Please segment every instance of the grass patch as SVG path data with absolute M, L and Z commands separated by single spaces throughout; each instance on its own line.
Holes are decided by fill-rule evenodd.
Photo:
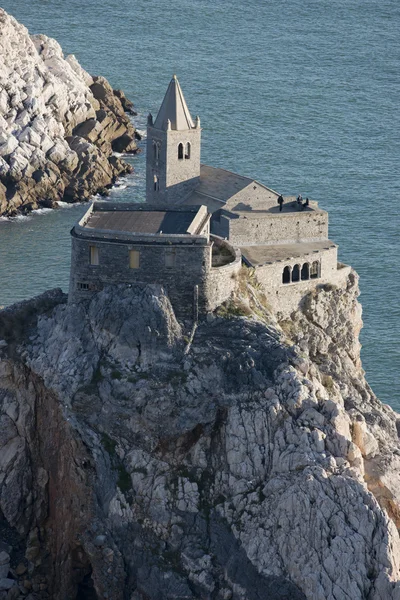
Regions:
M 243 302 L 239 300 L 229 300 L 217 308 L 216 312 L 218 316 L 226 318 L 231 318 L 245 316 L 251 316 L 252 312 L 251 308 Z
M 333 391 L 334 387 L 334 383 L 333 378 L 329 375 L 323 374 L 322 377 L 322 383 L 325 388 L 329 391 Z
M 293 339 L 294 336 L 295 338 L 296 331 L 296 327 L 292 320 L 290 319 L 286 319 L 279 322 L 280 327 L 288 338 Z
M 334 291 L 338 289 L 338 287 L 336 285 L 329 283 L 322 285 L 322 289 L 327 292 Z

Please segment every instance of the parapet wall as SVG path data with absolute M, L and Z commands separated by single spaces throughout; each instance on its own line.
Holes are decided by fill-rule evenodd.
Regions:
M 234 248 L 224 240 L 216 236 L 212 236 L 212 240 L 221 247 L 225 246 L 236 258 L 230 263 L 223 266 L 211 268 L 207 278 L 205 295 L 207 300 L 206 311 L 213 311 L 230 297 L 237 284 L 237 278 L 242 265 L 242 258 L 240 250 Z
M 303 242 L 312 242 L 328 238 L 328 214 L 323 211 L 296 212 L 289 213 L 260 213 L 256 215 L 241 213 L 239 218 L 233 218 L 227 219 L 223 217 L 215 225 L 221 236 L 228 237 L 230 242 L 236 246 L 251 244 L 283 244 Z M 227 225 L 230 229 L 227 235 Z
M 307 255 L 303 257 L 260 266 L 255 268 L 255 273 L 272 308 L 281 318 L 288 318 L 293 311 L 297 310 L 306 295 L 320 285 L 333 285 L 339 287 L 345 287 L 351 267 L 337 263 L 337 246 L 329 249 Z M 283 271 L 286 266 L 292 268 L 296 265 L 302 267 L 305 263 L 312 264 L 314 261 L 319 263 L 318 277 L 305 280 L 301 280 L 291 283 L 283 283 Z

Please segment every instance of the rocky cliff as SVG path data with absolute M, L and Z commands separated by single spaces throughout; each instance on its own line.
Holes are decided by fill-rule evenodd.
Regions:
M 138 136 L 125 111 L 133 112 L 132 105 L 120 90 L 113 90 L 104 77 L 91 77 L 79 64 L 73 55 L 64 58 L 60 45 L 54 40 L 42 35 L 29 36 L 28 30 L 0 8 L 0 214 L 10 215 L 31 210 L 41 206 L 54 207 L 60 199 L 69 202 L 86 200 L 97 192 L 105 193 L 119 175 L 131 171 L 131 167 L 113 155 L 113 151 L 135 152 L 137 148 L 135 140 Z
M 360 363 L 358 337 L 361 321 L 356 273 L 351 273 L 345 291 L 326 286 L 315 291 L 291 320 L 278 323 L 248 270 L 242 272 L 236 298 L 200 322 L 191 340 L 191 323 L 178 323 L 167 297 L 159 286 L 105 288 L 86 306 L 69 306 L 59 290 L 0 312 L 1 359 L 0 368 L 0 591 L 0 598 L 18 598 L 163 600 L 167 599 L 258 600 L 399 600 L 399 521 L 400 481 L 397 415 L 375 397 L 365 380 Z

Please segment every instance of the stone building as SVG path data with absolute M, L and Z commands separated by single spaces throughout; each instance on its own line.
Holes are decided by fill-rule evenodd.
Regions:
M 210 215 L 205 206 L 161 207 L 144 204 L 102 203 L 93 204 L 84 216 L 72 230 L 72 252 L 69 301 L 76 302 L 88 299 L 94 293 L 111 284 L 132 284 L 154 283 L 161 284 L 166 290 L 178 316 L 191 318 L 199 312 L 211 311 L 229 297 L 235 285 L 235 276 L 241 268 L 241 255 L 226 242 L 210 235 Z
M 211 310 L 227 299 L 233 290 L 241 261 L 253 268 L 273 308 L 286 316 L 296 309 L 306 294 L 317 286 L 326 284 L 345 285 L 350 268 L 337 262 L 337 247 L 328 237 L 328 215 L 315 201 L 299 202 L 293 197 L 284 197 L 282 206 L 278 204 L 278 193 L 255 180 L 226 170 L 201 164 L 201 130 L 199 117 L 192 119 L 177 78 L 173 75 L 155 121 L 149 114 L 147 132 L 146 204 L 95 204 L 73 230 L 70 301 L 83 300 L 107 283 L 160 283 L 167 289 L 177 313 L 188 316 Z
M 211 214 L 211 233 L 227 240 L 241 251 L 244 263 L 256 270 L 256 275 L 274 308 L 288 314 L 295 308 L 307 292 L 322 284 L 344 285 L 350 268 L 337 262 L 337 245 L 328 239 L 328 213 L 318 207 L 318 203 L 313 201 L 298 203 L 295 197 L 285 197 L 281 212 L 278 203 L 278 193 L 255 180 L 226 170 L 201 164 L 200 160 L 201 140 L 200 117 L 193 120 L 175 75 L 170 83 L 155 122 L 149 114 L 147 144 L 147 163 L 146 202 L 151 203 L 161 203 L 167 205 L 205 205 Z

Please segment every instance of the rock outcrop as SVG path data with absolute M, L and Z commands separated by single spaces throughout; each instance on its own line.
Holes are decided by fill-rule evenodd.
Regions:
M 59 290 L 0 312 L 1 353 L 0 374 L 0 576 L 0 598 L 100 598 L 140 600 L 190 599 L 237 600 L 396 600 L 400 598 L 399 486 L 400 482 L 397 414 L 379 402 L 365 381 L 360 364 L 358 337 L 361 321 L 356 274 L 351 273 L 346 290 L 319 288 L 290 320 L 278 323 L 265 305 L 265 300 L 244 270 L 236 298 L 200 323 L 191 341 L 188 324 L 178 323 L 164 291 L 156 286 L 106 288 L 85 306 L 68 305 Z M 17 320 L 20 324 L 15 341 L 11 333 Z
M 74 56 L 64 57 L 61 47 L 55 40 L 42 35 L 29 36 L 28 30 L 0 8 L 0 215 L 13 215 L 43 206 L 54 207 L 60 199 L 69 202 L 88 200 L 95 192 L 105 193 L 119 175 L 132 171 L 131 166 L 115 156 L 113 152 L 135 152 L 137 148 L 135 139 L 139 137 L 125 111 L 134 112 L 131 104 L 120 90 L 113 90 L 104 77 L 91 77 L 79 64 Z

